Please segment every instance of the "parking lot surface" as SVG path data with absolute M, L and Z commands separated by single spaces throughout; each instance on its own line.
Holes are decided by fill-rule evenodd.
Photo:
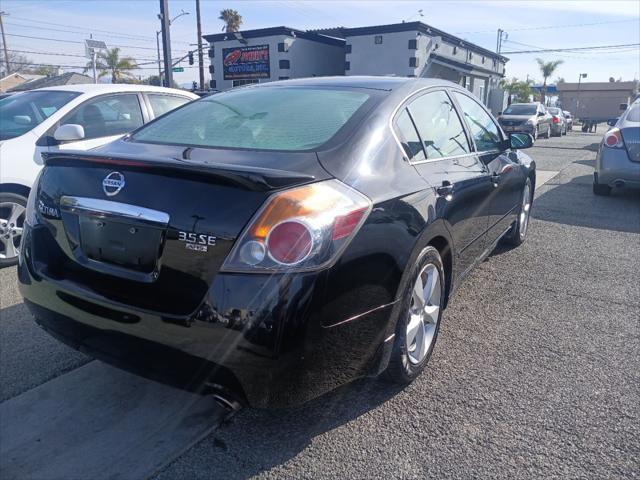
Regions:
M 227 421 L 213 406 L 206 417 L 196 416 L 204 427 L 160 439 L 176 443 L 167 449 L 158 448 L 158 436 L 137 435 L 137 454 L 146 447 L 158 454 L 128 478 L 152 477 L 158 480 L 261 477 L 266 478 L 566 478 L 636 478 L 640 469 L 640 290 L 640 194 L 629 190 L 616 191 L 611 197 L 595 197 L 591 191 L 593 164 L 601 134 L 571 133 L 566 137 L 541 140 L 529 151 L 540 171 L 537 193 L 527 242 L 513 251 L 501 247 L 480 266 L 458 290 L 447 308 L 433 358 L 424 374 L 404 389 L 373 379 L 356 382 L 295 409 L 272 412 L 244 409 Z M 96 367 L 95 378 L 108 368 L 57 342 L 36 327 L 17 293 L 14 268 L 0 270 L 0 434 L 8 430 L 7 405 L 30 400 L 36 409 L 51 395 L 75 400 L 71 421 L 94 429 L 95 423 L 84 417 L 97 414 L 90 396 L 83 385 L 92 382 L 78 370 Z M 107 440 L 96 427 L 94 449 L 78 449 L 76 459 L 66 451 L 66 464 L 91 462 L 92 454 L 99 458 L 105 442 L 124 442 L 128 429 L 111 429 Z M 122 409 L 142 408 L 166 423 L 166 407 L 179 393 L 164 392 L 163 407 L 151 395 L 141 395 L 135 406 L 123 400 Z M 46 459 L 55 454 L 57 446 L 39 442 L 39 453 L 43 460 L 37 478 L 83 478 L 76 468 L 47 477 Z M 39 429 L 57 420 L 61 436 L 84 434 L 42 410 Z M 1 478 L 29 478 L 29 469 L 18 471 L 4 457 L 0 458 Z M 142 423 L 111 407 L 102 423 L 125 415 L 133 428 L 150 428 L 149 416 Z M 131 452 L 111 447 L 112 463 L 131 461 Z M 129 378 L 114 385 L 141 390 L 157 387 L 141 379 L 133 387 Z M 109 383 L 93 384 L 108 391 Z M 33 390 L 48 391 L 48 395 L 35 395 Z M 101 472 L 108 478 L 109 465 Z M 159 422 L 153 432 L 165 427 Z

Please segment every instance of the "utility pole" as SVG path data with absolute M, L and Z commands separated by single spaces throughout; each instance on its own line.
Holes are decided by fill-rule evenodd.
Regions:
M 500 55 L 503 39 L 505 40 L 508 39 L 508 33 L 501 29 L 498 29 L 497 34 L 496 53 Z
M 11 73 L 10 68 L 8 51 L 6 37 L 3 22 L 2 16 L 9 15 L 3 11 L 0 11 L 0 28 L 2 37 L 4 53 L 6 68 L 6 74 L 8 75 Z
M 576 100 L 576 105 L 575 116 L 579 115 L 579 111 L 580 95 L 580 90 L 581 82 L 582 78 L 586 78 L 587 77 L 587 73 L 580 73 L 579 76 L 578 86 Z
M 157 54 L 158 74 L 159 86 L 163 86 L 162 75 L 161 59 L 160 50 L 159 37 L 161 33 L 161 31 L 156 31 Z
M 205 90 L 204 79 L 204 73 L 203 50 L 202 40 L 201 21 L 200 4 L 200 0 L 196 0 L 197 32 L 198 58 L 199 80 L 200 86 L 200 90 Z
M 161 28 L 163 44 L 164 76 L 164 85 L 168 87 L 172 87 L 173 83 L 171 59 L 170 30 L 170 21 L 168 7 L 168 0 L 160 0 L 160 12 Z

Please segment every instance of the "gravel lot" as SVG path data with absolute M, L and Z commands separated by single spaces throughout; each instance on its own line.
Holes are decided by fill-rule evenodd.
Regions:
M 358 381 L 293 410 L 269 413 L 245 408 L 155 475 L 156 480 L 263 477 L 268 478 L 487 478 L 637 478 L 640 474 L 640 335 L 640 194 L 630 191 L 615 192 L 609 199 L 591 194 L 592 163 L 601 134 L 572 133 L 566 137 L 542 140 L 530 151 L 540 170 L 560 172 L 537 190 L 528 242 L 516 250 L 499 249 L 476 270 L 455 295 L 447 309 L 436 349 L 426 372 L 405 390 L 374 380 Z M 63 346 L 35 327 L 20 300 L 15 283 L 15 268 L 0 270 L 0 394 L 3 401 L 87 363 L 90 359 Z

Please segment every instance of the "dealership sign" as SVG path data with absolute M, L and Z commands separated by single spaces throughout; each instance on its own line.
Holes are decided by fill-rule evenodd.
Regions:
M 223 71 L 225 80 L 232 80 L 270 78 L 269 49 L 269 45 L 258 45 L 233 48 L 226 48 L 222 50 L 223 56 Z

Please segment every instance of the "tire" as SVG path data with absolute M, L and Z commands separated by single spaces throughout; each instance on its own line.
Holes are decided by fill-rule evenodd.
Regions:
M 438 252 L 434 247 L 428 246 L 421 253 L 412 268 L 407 285 L 403 294 L 403 305 L 397 324 L 393 349 L 387 369 L 383 372 L 382 377 L 389 381 L 400 384 L 407 384 L 413 381 L 423 371 L 431 356 L 436 342 L 445 301 L 445 278 L 442 260 Z M 422 303 L 417 300 L 421 293 Z M 423 304 L 423 308 L 418 307 Z
M 506 243 L 515 247 L 520 246 L 527 239 L 528 226 L 532 204 L 533 204 L 533 191 L 531 179 L 527 177 L 523 191 L 522 198 L 518 212 L 517 218 L 511 229 L 504 238 Z
M 611 193 L 612 189 L 610 186 L 603 184 L 596 183 L 594 179 L 593 186 L 593 192 L 595 195 L 602 196 L 609 196 Z
M 20 240 L 22 235 L 22 231 L 26 210 L 27 199 L 21 195 L 15 193 L 3 192 L 0 195 L 0 268 L 17 264 L 18 260 Z

